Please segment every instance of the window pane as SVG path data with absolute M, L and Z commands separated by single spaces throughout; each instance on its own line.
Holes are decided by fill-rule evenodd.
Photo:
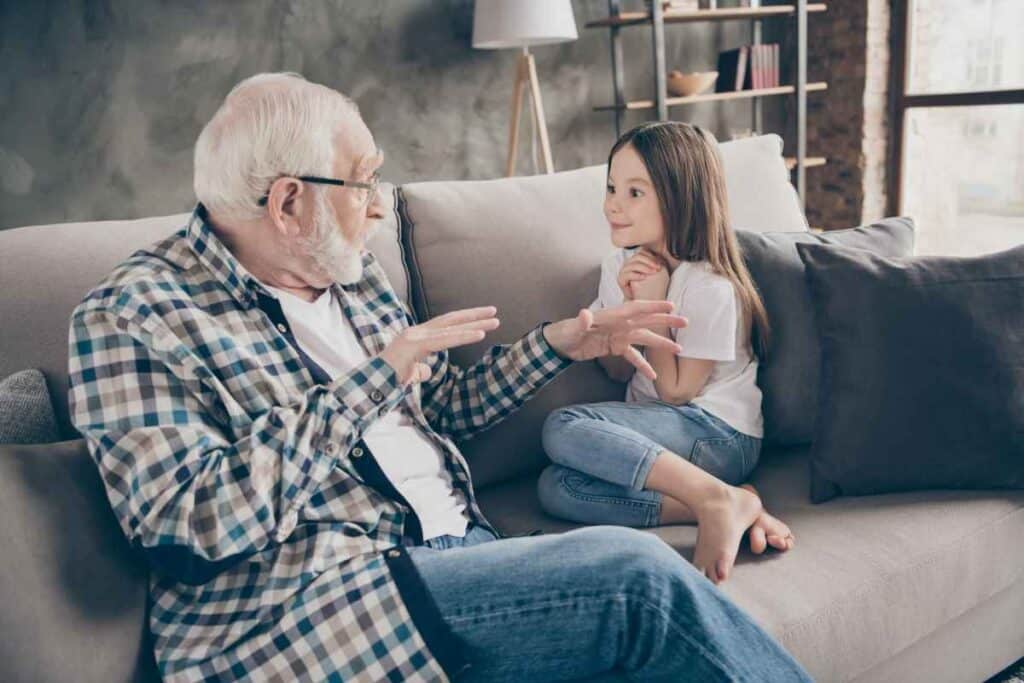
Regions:
M 912 0 L 911 30 L 907 92 L 914 93 L 953 92 L 1024 88 L 1024 43 L 1019 36 L 1024 25 L 1024 0 Z
M 913 108 L 907 111 L 902 213 L 913 216 L 918 227 L 917 254 L 974 255 L 1001 250 L 1024 243 L 1024 104 L 980 107 Z

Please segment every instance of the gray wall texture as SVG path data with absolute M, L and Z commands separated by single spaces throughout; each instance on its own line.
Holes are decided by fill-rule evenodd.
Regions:
M 475 50 L 471 46 L 473 3 L 469 0 L 0 0 L 0 228 L 64 221 L 132 218 L 185 211 L 191 208 L 192 144 L 233 83 L 260 71 L 294 71 L 353 96 L 386 155 L 385 179 L 399 183 L 419 180 L 492 178 L 503 174 L 516 50 Z M 606 0 L 573 0 L 580 40 L 534 49 L 557 170 L 603 162 L 614 139 L 613 115 L 591 109 L 612 99 L 608 30 L 582 29 L 585 22 L 607 14 Z M 748 23 L 673 25 L 668 31 L 667 64 L 685 71 L 714 69 L 717 51 L 749 42 L 751 27 Z M 750 101 L 675 108 L 671 115 L 709 127 L 723 140 L 752 127 Z M 627 97 L 651 97 L 653 92 L 649 30 L 624 29 Z M 519 173 L 530 173 L 528 126 L 524 118 Z M 766 122 L 778 124 L 787 118 L 781 103 L 766 99 Z M 626 127 L 645 121 L 651 114 L 629 113 Z M 641 0 L 624 0 L 625 9 L 640 9 Z

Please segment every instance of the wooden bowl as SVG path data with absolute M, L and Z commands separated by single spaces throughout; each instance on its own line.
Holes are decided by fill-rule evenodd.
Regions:
M 667 74 L 667 88 L 670 94 L 677 96 L 690 96 L 699 94 L 711 88 L 716 82 L 718 75 L 718 71 L 696 72 L 684 74 L 676 69 Z

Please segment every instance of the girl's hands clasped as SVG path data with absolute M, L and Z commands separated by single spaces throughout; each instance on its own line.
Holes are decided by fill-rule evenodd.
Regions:
M 670 276 L 669 270 L 660 257 L 648 250 L 642 248 L 624 262 L 618 275 L 617 281 L 626 301 L 639 300 L 663 300 L 667 293 Z

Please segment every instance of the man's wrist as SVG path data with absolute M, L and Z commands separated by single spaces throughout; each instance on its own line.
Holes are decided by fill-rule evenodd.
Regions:
M 562 360 L 571 361 L 572 359 L 565 353 L 559 333 L 561 329 L 557 327 L 557 323 L 545 322 L 541 324 L 541 336 L 553 353 Z

